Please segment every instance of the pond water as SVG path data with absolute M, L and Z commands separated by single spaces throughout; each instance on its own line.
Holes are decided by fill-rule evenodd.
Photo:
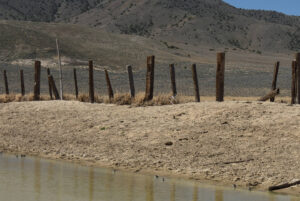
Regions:
M 102 168 L 96 168 L 86 167 L 74 164 L 59 162 L 30 157 L 23 158 L 4 154 L 0 154 L 0 201 L 300 201 L 299 197 L 258 192 L 253 192 L 228 188 L 217 187 L 206 185 L 202 185 L 196 182 L 179 179 L 175 179 L 129 173 Z

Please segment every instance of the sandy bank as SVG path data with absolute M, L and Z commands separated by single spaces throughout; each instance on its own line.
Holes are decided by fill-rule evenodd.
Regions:
M 289 106 L 285 104 L 249 102 L 228 102 L 222 103 L 208 102 L 166 106 L 142 107 L 137 107 L 82 103 L 78 102 L 44 101 L 46 102 L 28 102 L 0 104 L 0 151 L 15 152 L 51 158 L 57 158 L 99 166 L 106 166 L 137 171 L 183 176 L 204 181 L 213 181 L 222 184 L 236 184 L 241 187 L 252 186 L 263 191 L 270 185 L 288 182 L 294 179 L 300 179 L 300 106 Z M 300 187 L 294 187 L 287 191 L 300 195 Z

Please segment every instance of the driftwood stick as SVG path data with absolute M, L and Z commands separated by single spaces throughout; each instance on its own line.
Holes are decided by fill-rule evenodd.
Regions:
M 272 91 L 266 95 L 260 98 L 258 101 L 266 101 L 272 98 L 275 98 L 279 93 L 280 95 L 280 89 L 279 88 Z
M 274 186 L 270 186 L 268 190 L 271 191 L 273 191 L 287 188 L 298 185 L 300 185 L 300 180 L 297 180 L 297 181 L 289 183 L 285 183 L 280 185 Z

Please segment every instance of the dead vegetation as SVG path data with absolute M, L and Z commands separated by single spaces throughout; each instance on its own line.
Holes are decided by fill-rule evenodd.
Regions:
M 165 93 L 161 93 L 155 96 L 154 96 L 153 100 L 149 101 L 145 101 L 144 98 L 145 94 L 141 92 L 136 95 L 136 98 L 131 98 L 129 93 L 116 93 L 114 98 L 110 99 L 106 96 L 102 95 L 95 95 L 95 103 L 102 104 L 100 103 L 109 104 L 123 105 L 144 106 L 160 106 L 165 105 L 180 104 L 192 102 L 195 100 L 193 96 L 188 96 L 179 94 L 176 98 L 173 98 L 171 94 Z M 33 101 L 35 96 L 31 93 L 24 96 L 20 94 L 10 94 L 8 95 L 4 94 L 0 95 L 0 103 L 19 102 Z M 65 94 L 63 99 L 66 101 L 72 101 L 76 100 L 82 102 L 90 102 L 88 94 L 80 94 L 77 100 L 75 95 L 69 94 Z M 224 101 L 254 101 L 258 100 L 258 97 L 239 97 L 227 96 Z M 290 97 L 278 97 L 275 102 L 282 103 L 290 103 Z M 215 101 L 215 97 L 211 96 L 202 96 L 200 101 Z M 50 101 L 51 99 L 49 95 L 43 94 L 40 97 L 40 101 Z

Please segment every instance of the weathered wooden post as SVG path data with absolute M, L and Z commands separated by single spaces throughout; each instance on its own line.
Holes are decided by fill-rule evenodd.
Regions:
M 155 56 L 148 56 L 147 59 L 147 67 L 146 82 L 146 86 L 145 101 L 149 101 L 153 99 L 154 82 L 154 72 L 155 60 Z
M 20 70 L 20 74 L 21 88 L 21 95 L 24 96 L 25 94 L 25 89 L 24 78 L 24 74 L 23 70 Z
M 171 64 L 169 65 L 170 71 L 171 85 L 173 97 L 175 97 L 177 94 L 176 84 L 176 80 L 175 69 L 174 64 Z
M 108 91 L 108 95 L 110 100 L 114 98 L 113 90 L 111 84 L 109 76 L 107 69 L 105 69 L 105 75 L 107 86 Z
M 74 78 L 75 90 L 75 94 L 77 100 L 78 98 L 78 88 L 77 77 L 77 73 L 75 68 L 73 70 Z
M 225 53 L 218 53 L 217 56 L 217 65 L 216 82 L 216 101 L 221 102 L 225 101 L 224 100 L 224 83 L 225 65 Z
M 94 103 L 95 100 L 94 95 L 94 84 L 93 69 L 93 62 L 91 59 L 89 62 L 89 94 L 90 102 L 93 103 Z
M 279 93 L 280 95 L 280 89 L 279 88 L 274 90 L 273 90 L 266 95 L 262 97 L 259 99 L 257 100 L 260 101 L 266 101 L 272 98 L 276 98 L 274 97 L 277 96 Z
M 48 78 L 48 82 L 49 94 L 51 101 L 53 98 L 51 84 Z M 50 70 L 51 69 L 47 68 L 47 76 L 51 75 Z
M 8 82 L 6 71 L 5 69 L 3 72 L 4 79 L 5 89 L 6 94 L 9 95 L 9 91 Z
M 52 91 L 53 89 L 53 93 L 54 95 L 56 100 L 59 100 L 60 98 L 59 93 L 56 86 L 54 79 L 52 75 L 48 75 L 48 80 L 51 86 Z
M 272 86 L 272 90 L 275 90 L 277 86 L 277 80 L 279 69 L 280 63 L 279 61 L 275 63 L 273 77 Z M 273 98 L 272 99 L 271 97 L 270 102 L 274 102 L 275 101 L 275 97 Z
M 197 75 L 196 64 L 193 64 L 192 67 L 192 74 L 194 86 L 195 100 L 196 102 L 200 102 L 200 97 L 199 88 L 198 79 Z
M 296 76 L 297 65 L 296 61 L 293 61 L 292 64 L 292 79 L 291 94 L 291 104 L 295 104 L 296 102 L 296 93 L 297 95 L 296 86 L 296 82 L 297 74 Z
M 35 76 L 34 91 L 34 100 L 39 100 L 40 98 L 40 83 L 41 67 L 41 62 L 39 61 L 35 61 Z
M 300 53 L 297 53 L 296 56 L 296 66 L 297 72 L 296 70 L 297 74 L 297 83 L 296 88 L 297 86 L 297 97 L 298 95 L 297 101 L 298 99 L 298 104 L 300 104 Z
M 127 69 L 129 78 L 129 82 L 130 88 L 131 98 L 134 98 L 135 96 L 135 90 L 134 81 L 132 69 L 132 66 L 128 65 L 127 64 Z

